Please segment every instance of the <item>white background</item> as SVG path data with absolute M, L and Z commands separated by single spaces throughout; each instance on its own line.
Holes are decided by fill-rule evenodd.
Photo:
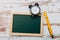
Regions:
M 38 1 L 37 0 L 0 0 L 0 12 L 4 12 L 4 11 L 11 11 L 11 12 L 29 12 L 29 9 L 27 4 L 31 3 L 31 2 L 36 2 L 36 1 L 39 2 L 39 4 L 42 4 L 40 6 L 41 7 L 41 12 L 43 12 L 45 9 L 47 12 L 51 24 L 54 24 L 55 23 L 55 24 L 60 24 L 60 0 L 38 0 Z M 0 14 L 1 17 L 5 18 L 2 20 L 7 21 L 6 30 L 5 32 L 0 32 L 0 40 L 60 40 L 60 38 L 55 38 L 55 39 L 48 38 L 50 36 L 50 34 L 49 35 L 48 29 L 46 25 L 44 26 L 44 35 L 43 35 L 43 38 L 40 37 L 21 37 L 21 36 L 10 36 L 9 31 L 10 31 L 10 24 L 9 24 L 10 23 L 10 15 L 7 15 L 7 14 Z M 60 30 L 59 30 L 60 29 L 60 25 L 52 25 L 53 33 L 54 33 L 54 35 L 59 35 L 60 36 Z M 45 19 L 44 19 L 44 24 L 46 24 Z M 47 1 L 48 3 L 46 3 Z M 41 2 L 41 3 L 40 2 Z M 43 2 L 44 2 L 44 3 Z M 26 5 L 27 5 L 27 6 Z M 7 20 L 8 20 L 8 21 Z

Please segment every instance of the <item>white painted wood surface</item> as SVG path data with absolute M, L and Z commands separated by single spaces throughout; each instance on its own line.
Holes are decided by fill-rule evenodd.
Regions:
M 28 5 L 31 3 L 33 4 L 35 2 L 37 1 L 40 4 L 40 7 L 41 7 L 41 12 L 43 12 L 45 9 L 48 13 L 47 12 L 49 19 L 51 23 L 54 35 L 57 35 L 60 36 L 60 30 L 59 30 L 60 29 L 60 0 L 38 0 L 38 1 L 37 0 L 0 0 L 0 12 L 6 12 L 7 13 L 9 10 L 10 12 L 20 12 L 21 11 L 21 12 L 29 12 L 29 8 L 28 8 Z M 9 23 L 10 23 L 10 14 L 3 14 L 3 13 L 0 13 L 0 40 L 60 40 L 60 38 L 51 39 L 51 38 L 49 38 L 50 35 L 49 34 L 45 20 L 44 20 L 44 36 L 43 37 L 21 37 L 21 36 L 12 36 L 9 34 L 9 31 L 10 31 L 10 24 Z M 4 31 L 3 28 L 6 28 Z M 3 22 L 3 24 L 1 22 Z M 3 25 L 3 24 L 5 24 Z M 24 2 L 25 2 L 25 3 Z M 1 21 L 2 20 L 2 21 Z

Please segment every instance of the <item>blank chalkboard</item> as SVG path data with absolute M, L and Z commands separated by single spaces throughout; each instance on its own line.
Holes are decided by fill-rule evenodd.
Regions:
M 16 33 L 22 33 L 17 35 L 26 34 L 26 35 L 29 34 L 27 35 L 31 34 L 29 35 L 33 34 L 31 35 L 38 34 L 36 35 L 41 34 L 41 16 L 32 17 L 31 15 L 23 15 L 17 14 L 13 14 L 12 25 L 12 33 L 18 34 Z

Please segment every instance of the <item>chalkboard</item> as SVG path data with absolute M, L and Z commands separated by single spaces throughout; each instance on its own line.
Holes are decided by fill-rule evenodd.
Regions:
M 43 17 L 39 16 L 33 17 L 30 15 L 24 15 L 16 14 L 11 15 L 13 16 L 13 18 L 11 24 L 12 24 L 11 27 L 12 25 L 11 30 L 12 28 L 11 32 L 13 32 L 11 34 L 15 35 L 13 34 L 18 35 L 27 35 L 33 36 L 37 35 L 35 36 L 40 36 L 42 30 L 41 29 L 41 25 L 42 27 L 41 22 L 41 18 Z

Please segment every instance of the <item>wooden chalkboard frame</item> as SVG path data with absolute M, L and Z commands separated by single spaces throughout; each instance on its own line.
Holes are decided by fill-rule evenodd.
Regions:
M 25 15 L 31 15 L 31 13 L 27 12 L 11 12 L 11 16 L 10 23 L 10 33 L 11 35 L 15 35 L 26 36 L 42 36 L 43 34 L 43 13 L 39 16 L 41 16 L 41 27 L 40 34 L 36 34 L 24 33 L 13 33 L 12 30 L 12 26 L 13 18 L 13 14 Z

